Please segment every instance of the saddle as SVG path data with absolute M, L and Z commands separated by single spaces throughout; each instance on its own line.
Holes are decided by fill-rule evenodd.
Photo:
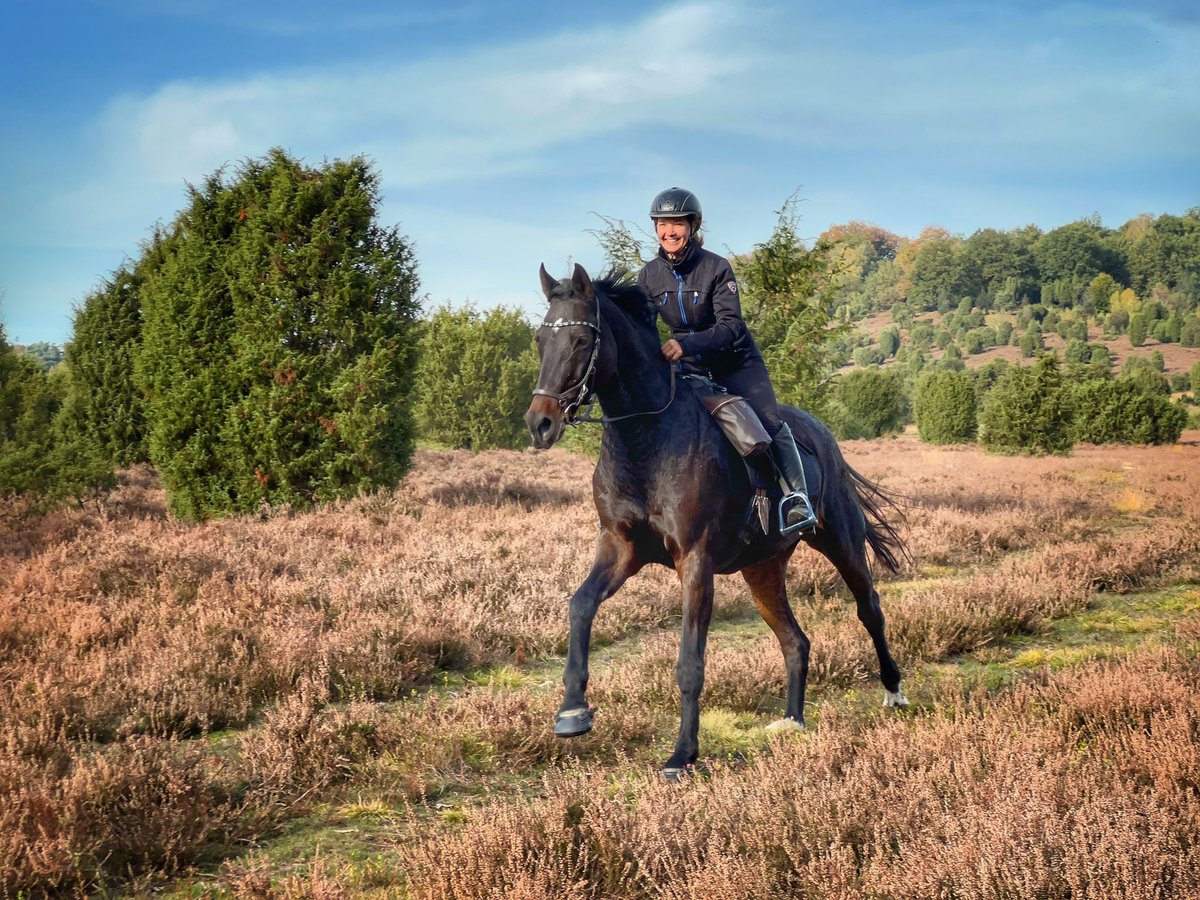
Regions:
M 742 538 L 747 542 L 752 539 L 756 524 L 763 534 L 770 534 L 770 511 L 773 495 L 782 494 L 775 479 L 765 470 L 774 467 L 767 452 L 772 439 L 748 401 L 705 376 L 689 374 L 682 376 L 692 385 L 697 397 L 742 459 L 754 491 L 742 528 Z M 822 486 L 815 452 L 808 435 L 802 427 L 792 430 L 799 450 L 810 499 L 815 508 L 819 500 Z

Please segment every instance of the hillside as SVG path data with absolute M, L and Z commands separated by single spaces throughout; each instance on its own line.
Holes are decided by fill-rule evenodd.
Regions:
M 914 559 L 899 575 L 879 579 L 890 636 L 913 708 L 884 715 L 870 645 L 831 566 L 810 550 L 797 553 L 788 576 L 793 605 L 813 644 L 807 734 L 772 738 L 762 730 L 782 709 L 784 666 L 739 577 L 719 579 L 700 731 L 705 773 L 687 785 L 661 784 L 656 773 L 678 726 L 673 669 L 680 613 L 675 575 L 662 569 L 642 573 L 604 605 L 596 622 L 591 695 L 599 710 L 595 732 L 574 742 L 555 741 L 550 728 L 559 698 L 567 598 L 587 572 L 595 530 L 588 460 L 564 452 L 422 453 L 401 488 L 303 514 L 235 518 L 192 527 L 170 520 L 153 471 L 130 470 L 103 504 L 11 522 L 0 533 L 0 884 L 4 894 L 103 891 L 164 896 L 658 897 L 794 895 L 855 896 L 1184 896 L 1200 892 L 1197 822 L 1200 633 L 1200 431 L 1169 447 L 1079 447 L 1071 457 L 1012 459 L 902 439 L 844 444 L 850 464 L 910 499 L 903 533 Z
M 1106 337 L 1102 328 L 1093 322 L 1087 326 L 1087 342 L 1105 345 L 1110 353 L 1114 370 L 1119 370 L 1127 358 L 1134 356 L 1149 359 L 1155 351 L 1162 354 L 1165 375 L 1187 375 L 1200 359 L 1200 347 L 1186 347 L 1176 342 L 1162 342 L 1148 337 L 1140 347 L 1133 347 L 1128 336 Z M 1020 348 L 1012 344 L 985 348 L 977 354 L 964 354 L 962 358 L 965 366 L 970 369 L 979 368 L 996 359 L 1001 359 L 1014 364 L 1022 363 Z M 872 314 L 854 323 L 855 330 L 869 340 L 869 344 L 877 344 L 884 329 L 898 326 L 889 310 Z M 1062 354 L 1067 342 L 1058 334 L 1052 332 L 1044 335 L 1044 349 Z M 935 311 L 914 316 L 913 322 L 926 322 L 935 327 L 942 327 L 943 316 Z M 943 358 L 945 352 L 933 347 L 929 355 L 934 361 Z M 998 314 L 1003 318 L 1016 325 L 1016 314 Z M 907 336 L 906 329 L 902 334 L 901 346 L 912 346 L 903 339 Z M 849 362 L 842 368 L 847 370 L 853 367 L 853 362 Z M 893 359 L 884 365 L 895 364 Z

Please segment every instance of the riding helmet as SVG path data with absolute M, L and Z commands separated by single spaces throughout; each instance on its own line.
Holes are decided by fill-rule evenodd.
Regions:
M 700 202 L 694 193 L 686 189 L 678 187 L 672 187 L 657 194 L 651 204 L 650 215 L 651 219 L 666 218 L 687 218 L 693 216 L 699 219 L 702 215 Z

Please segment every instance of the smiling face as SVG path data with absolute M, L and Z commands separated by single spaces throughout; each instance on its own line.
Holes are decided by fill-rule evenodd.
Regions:
M 692 235 L 692 229 L 690 219 L 686 218 L 658 218 L 654 220 L 656 235 L 661 247 L 668 257 L 675 258 L 683 251 Z

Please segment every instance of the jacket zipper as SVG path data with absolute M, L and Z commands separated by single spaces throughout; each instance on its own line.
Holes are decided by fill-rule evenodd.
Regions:
M 677 302 L 681 315 L 683 324 L 689 326 L 690 331 L 690 324 L 688 321 L 685 308 L 683 301 L 683 277 L 676 271 L 672 271 L 678 283 L 677 298 Z
M 672 269 L 672 273 L 676 279 L 678 285 L 677 292 L 677 303 L 681 316 L 683 325 L 688 327 L 688 333 L 695 333 L 688 320 L 683 299 L 684 289 L 684 281 L 681 275 L 676 271 Z M 703 356 L 697 351 L 693 356 L 695 362 L 699 365 Z M 698 302 L 698 292 L 693 292 L 693 306 Z

